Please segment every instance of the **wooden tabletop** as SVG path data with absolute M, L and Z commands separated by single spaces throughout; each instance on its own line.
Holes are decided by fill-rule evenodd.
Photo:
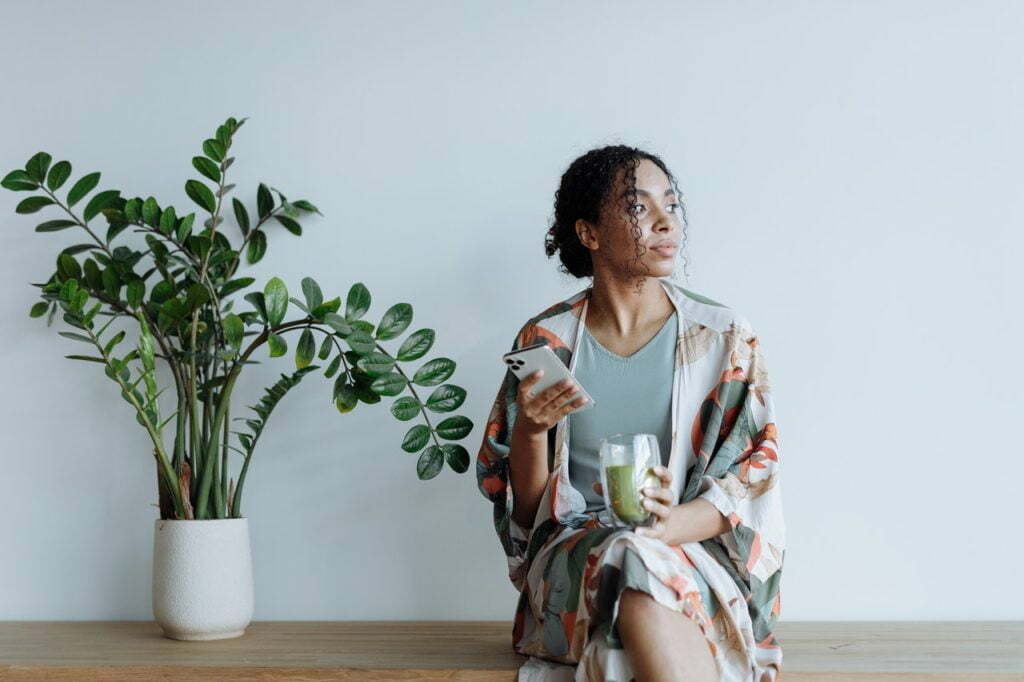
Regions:
M 470 680 L 514 682 L 516 670 L 526 659 L 511 650 L 512 623 L 502 621 L 255 621 L 240 638 L 202 642 L 171 640 L 151 621 L 0 621 L 0 680 L 283 680 Z M 784 650 L 783 673 L 787 682 L 913 680 L 917 682 L 969 679 L 973 682 L 1024 680 L 1024 622 L 802 622 L 780 622 L 775 633 Z

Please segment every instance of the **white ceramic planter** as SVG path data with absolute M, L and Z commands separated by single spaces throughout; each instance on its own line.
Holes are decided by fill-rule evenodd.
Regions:
M 241 636 L 252 619 L 254 607 L 254 591 L 248 518 L 203 520 L 155 520 L 152 602 L 155 619 L 167 637 L 180 640 L 215 640 Z

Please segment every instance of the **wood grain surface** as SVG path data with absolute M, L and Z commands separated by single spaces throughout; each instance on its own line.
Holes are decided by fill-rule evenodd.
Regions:
M 203 642 L 186 642 L 166 638 L 153 621 L 0 621 L 0 679 L 5 680 L 407 680 L 421 682 L 446 680 L 515 681 L 515 671 L 526 658 L 511 651 L 511 621 L 254 621 L 241 638 Z M 892 622 L 818 622 L 780 622 L 775 635 L 785 651 L 780 682 L 942 681 L 1024 682 L 1024 621 Z

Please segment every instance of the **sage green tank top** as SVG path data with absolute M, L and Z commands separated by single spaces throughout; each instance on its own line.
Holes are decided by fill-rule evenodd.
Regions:
M 672 385 L 678 329 L 678 314 L 674 312 L 652 339 L 633 355 L 624 357 L 609 351 L 596 340 L 585 326 L 580 341 L 574 374 L 578 381 L 594 399 L 595 406 L 587 410 L 569 415 L 570 441 L 569 473 L 572 484 L 587 500 L 587 513 L 604 507 L 604 498 L 594 490 L 593 483 L 600 482 L 599 463 L 599 447 L 602 438 L 619 433 L 653 433 L 658 437 L 661 463 L 667 466 L 670 454 L 672 421 L 671 408 Z

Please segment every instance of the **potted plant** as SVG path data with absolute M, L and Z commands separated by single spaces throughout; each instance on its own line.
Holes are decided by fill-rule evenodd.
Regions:
M 29 214 L 51 207 L 61 214 L 36 226 L 38 233 L 82 228 L 90 240 L 60 250 L 53 274 L 39 286 L 41 299 L 30 307 L 31 317 L 47 316 L 48 327 L 59 309 L 70 330 L 57 333 L 89 348 L 65 357 L 101 365 L 150 437 L 156 466 L 160 517 L 155 522 L 153 577 L 153 614 L 169 638 L 192 640 L 241 636 L 254 611 L 248 520 L 241 513 L 243 488 L 255 448 L 277 403 L 323 360 L 323 376 L 334 381 L 330 399 L 341 413 L 409 391 L 391 404 L 390 411 L 400 421 L 423 419 L 406 432 L 400 448 L 418 455 L 416 467 L 420 480 L 436 477 L 446 462 L 458 474 L 468 470 L 469 453 L 458 441 L 471 433 L 472 421 L 456 414 L 433 423 L 430 413 L 455 412 L 466 399 L 465 389 L 447 382 L 457 363 L 439 356 L 408 372 L 399 365 L 421 360 L 434 345 L 435 330 L 423 327 L 409 334 L 392 353 L 380 343 L 395 340 L 412 324 L 412 305 L 402 302 L 389 307 L 376 325 L 363 318 L 371 306 L 371 294 L 361 282 L 349 287 L 343 312 L 340 297 L 326 299 L 313 277 L 301 279 L 302 300 L 292 295 L 278 276 L 242 296 L 249 309 L 234 309 L 240 295 L 256 281 L 237 274 L 243 255 L 250 265 L 263 259 L 271 230 L 277 226 L 301 236 L 301 214 L 322 213 L 307 199 L 290 201 L 275 188 L 259 183 L 254 217 L 237 197 L 231 200 L 232 215 L 241 240 L 236 248 L 222 228 L 227 196 L 236 186 L 227 182 L 234 136 L 246 119 L 229 118 L 201 145 L 203 154 L 192 158 L 192 165 L 204 179 L 187 179 L 184 192 L 207 216 L 197 230 L 194 211 L 183 216 L 171 205 L 161 206 L 153 196 L 125 198 L 118 189 L 94 192 L 101 178 L 98 171 L 81 176 L 62 199 L 58 194 L 71 176 L 72 166 L 41 151 L 0 181 L 3 188 L 34 193 L 17 204 L 16 213 Z M 264 353 L 272 358 L 289 355 L 288 336 L 298 336 L 292 347 L 295 371 L 281 375 L 244 417 L 232 409 L 233 390 L 241 371 Z M 128 229 L 143 236 L 144 245 L 114 244 Z M 237 479 L 230 472 L 229 451 L 242 457 Z M 173 406 L 162 405 L 160 397 L 173 382 Z M 92 193 L 79 215 L 72 209 Z M 107 223 L 104 237 L 97 224 L 100 217 Z M 158 376 L 157 365 L 166 365 L 165 377 Z M 123 343 L 132 330 L 134 346 Z

